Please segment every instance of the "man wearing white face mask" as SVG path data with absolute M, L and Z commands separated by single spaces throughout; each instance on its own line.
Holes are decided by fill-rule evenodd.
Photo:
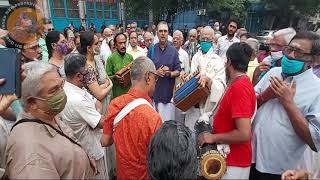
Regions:
M 293 37 L 295 36 L 296 32 L 293 28 L 286 28 L 275 32 L 271 41 L 270 40 L 270 45 L 271 55 L 266 57 L 259 65 L 255 71 L 254 76 L 253 82 L 256 82 L 253 84 L 256 84 L 269 70 L 274 67 L 280 67 L 281 65 L 281 61 L 279 61 L 283 56 L 282 50 L 283 50 L 285 46 L 287 46 Z

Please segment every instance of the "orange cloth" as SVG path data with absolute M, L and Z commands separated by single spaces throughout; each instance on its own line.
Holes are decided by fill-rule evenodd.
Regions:
M 147 172 L 147 150 L 152 136 L 161 125 L 162 121 L 160 116 L 157 112 L 147 105 L 141 105 L 133 110 L 119 122 L 114 132 L 113 131 L 113 125 L 114 119 L 121 110 L 129 103 L 138 98 L 143 98 L 152 104 L 151 98 L 147 95 L 133 88 L 131 88 L 128 93 L 114 99 L 109 106 L 109 113 L 105 121 L 103 130 L 104 134 L 113 136 L 116 150 L 116 169 L 117 179 L 150 179 Z

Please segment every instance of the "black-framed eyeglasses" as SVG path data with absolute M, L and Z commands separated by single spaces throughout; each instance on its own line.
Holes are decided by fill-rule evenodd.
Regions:
M 314 54 L 310 53 L 307 53 L 303 52 L 303 50 L 298 49 L 294 47 L 289 46 L 285 46 L 284 51 L 283 49 L 283 53 L 286 55 L 290 55 L 288 54 L 294 53 L 294 57 L 297 59 L 299 59 L 303 60 L 312 56 Z
M 50 28 L 49 27 L 48 32 L 54 31 L 56 29 L 52 28 Z
M 150 71 L 149 70 L 148 75 L 150 73 L 154 75 L 155 81 L 158 81 L 159 75 L 157 73 Z

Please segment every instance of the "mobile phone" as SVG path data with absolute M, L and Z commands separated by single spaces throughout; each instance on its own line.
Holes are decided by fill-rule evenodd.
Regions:
M 21 72 L 21 58 L 19 50 L 14 48 L 0 48 L 0 78 L 4 78 L 5 79 L 5 83 L 4 84 L 0 86 L 0 94 L 15 94 L 18 98 L 21 97 L 21 76 L 20 78 Z

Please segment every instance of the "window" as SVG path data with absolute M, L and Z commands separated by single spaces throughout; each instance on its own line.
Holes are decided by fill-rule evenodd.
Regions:
M 88 17 L 91 18 L 95 18 L 94 13 L 94 2 L 92 1 L 87 1 L 87 5 Z
M 103 2 L 99 1 L 100 2 L 96 1 L 96 8 L 97 18 L 102 19 L 103 17 L 103 13 L 102 9 L 103 5 Z
M 105 1 L 104 4 L 104 11 L 105 19 L 110 19 L 110 12 L 111 4 L 107 1 Z
M 118 12 L 117 9 L 118 11 L 117 7 L 117 3 L 115 2 L 111 5 L 112 13 L 112 19 L 117 19 L 118 17 Z
M 66 3 L 67 1 L 68 13 L 68 17 L 71 18 L 79 18 L 79 14 L 78 1 L 72 0 L 67 0 Z
M 63 17 L 67 16 L 65 14 L 64 0 L 52 0 L 53 6 L 53 13 L 55 17 Z

